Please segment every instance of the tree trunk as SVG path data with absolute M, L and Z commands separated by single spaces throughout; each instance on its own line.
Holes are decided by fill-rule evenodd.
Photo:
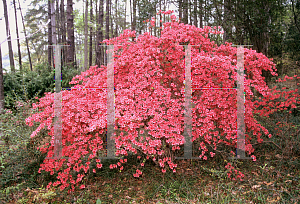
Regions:
M 55 46 L 57 44 L 57 40 L 56 35 L 57 34 L 56 29 L 56 23 L 55 19 L 56 15 L 55 17 L 56 12 L 55 9 L 55 5 L 54 0 L 52 0 L 51 4 L 50 2 L 51 10 L 51 18 L 52 34 L 52 42 Z
M 190 13 L 189 18 L 189 24 L 192 25 L 193 25 L 192 20 L 192 15 L 193 17 L 192 12 L 192 4 L 189 0 L 188 2 L 188 5 L 189 15 Z
M 15 0 L 13 0 L 14 9 L 15 15 L 16 28 L 17 40 L 18 52 L 19 62 L 19 66 L 21 72 L 22 70 L 22 58 L 20 49 L 19 34 L 17 20 L 17 13 Z
M 22 58 L 20 49 L 19 34 L 18 28 L 17 17 L 17 13 L 15 0 L 13 0 L 15 15 L 16 26 L 17 42 L 18 49 L 19 63 L 20 71 L 22 71 Z
M 183 9 L 182 3 L 183 5 L 182 0 L 178 0 L 179 12 L 179 18 L 181 23 L 182 19 L 182 7 Z
M 189 4 L 188 0 L 184 0 L 181 2 L 183 2 L 182 6 L 183 4 L 183 17 L 182 21 L 184 24 L 188 24 L 188 2 Z
M 98 0 L 96 0 L 95 11 L 95 17 L 96 27 L 94 33 L 94 40 L 95 38 L 94 43 L 95 43 L 94 45 L 95 51 L 94 49 L 95 53 L 95 65 L 97 65 L 97 53 L 98 47 L 97 49 L 98 44 L 97 39 L 98 41 L 97 35 L 97 31 L 99 26 L 98 23 L 99 16 L 98 9 Z
M 127 7 L 127 3 L 126 2 L 128 1 L 125 1 L 125 14 L 124 23 L 123 30 L 127 29 L 126 28 L 126 20 L 127 12 L 126 11 Z
M 99 10 L 100 14 L 99 12 L 100 20 L 99 19 L 100 24 L 100 28 L 99 43 L 103 41 L 104 39 L 104 31 L 103 33 L 104 25 L 104 0 L 100 0 Z M 104 48 L 103 46 L 99 46 L 100 50 L 100 62 L 103 66 L 104 62 Z M 101 43 L 100 45 L 102 45 Z
M 53 45 L 56 45 L 57 43 L 56 34 L 57 34 L 56 30 L 55 11 L 55 4 L 54 0 L 52 0 L 50 4 L 51 8 L 51 24 L 52 30 L 51 28 L 52 34 L 52 41 Z M 54 51 L 52 54 L 53 64 L 54 66 L 55 64 L 54 55 Z
M 108 39 L 109 39 L 109 27 L 110 13 L 109 14 L 110 6 L 110 0 L 106 0 L 106 29 L 105 38 Z
M 204 0 L 204 7 L 203 5 L 204 9 L 203 7 L 204 13 L 203 17 L 204 23 L 203 21 L 203 26 L 207 26 L 207 11 L 206 7 L 207 3 L 206 5 L 207 0 Z
M 243 36 L 242 31 L 243 33 L 242 25 L 239 21 L 238 17 L 238 13 L 239 11 L 237 10 L 241 9 L 237 6 L 239 6 L 239 2 L 236 2 L 235 7 L 235 21 L 237 22 L 235 26 L 236 28 L 236 42 L 241 45 L 243 45 Z
M 52 34 L 51 28 L 51 24 L 49 22 L 48 24 L 48 33 L 47 31 L 48 35 L 48 52 L 47 50 L 48 58 L 48 66 L 51 67 L 52 65 L 52 54 L 51 56 L 52 51 L 52 47 L 49 45 L 52 45 L 52 38 L 51 34 Z M 46 1 L 48 2 L 48 9 L 47 13 L 48 17 L 47 15 L 48 20 L 51 20 L 51 11 L 50 0 Z
M 52 51 L 53 47 L 51 46 L 52 44 L 52 28 L 50 23 L 48 23 L 48 64 L 50 68 L 52 65 Z M 52 0 L 48 0 L 48 20 L 51 20 L 51 5 L 50 1 Z
M 110 17 L 110 38 L 113 38 L 113 33 L 114 35 L 113 30 L 113 25 L 112 10 L 112 3 L 110 0 L 110 11 L 109 9 Z
M 85 21 L 84 19 L 85 25 L 85 32 L 84 37 L 85 35 L 84 42 L 84 71 L 88 70 L 87 69 L 88 63 L 88 0 L 84 0 L 86 1 L 85 10 Z
M 293 13 L 293 18 L 292 16 L 294 23 L 294 24 L 298 31 L 299 34 L 300 32 L 300 25 L 298 17 L 299 13 L 298 15 L 296 11 L 295 13 L 295 9 L 296 7 L 299 12 L 299 5 L 300 7 L 299 3 L 300 4 L 299 0 L 295 2 L 293 1 L 295 0 L 293 0 L 291 1 L 292 5 L 291 5 Z
M 15 69 L 14 60 L 12 47 L 11 38 L 9 23 L 8 17 L 7 4 L 6 0 L 3 0 L 4 12 L 5 21 L 6 25 L 6 33 L 8 45 L 9 52 L 10 64 L 10 68 L 12 72 L 15 72 Z
M 159 32 L 159 38 L 161 36 L 162 26 L 162 15 L 160 11 L 160 21 L 159 24 L 160 25 Z M 162 9 L 162 3 L 160 0 L 159 7 L 160 5 L 160 10 Z
M 97 66 L 100 67 L 100 55 L 99 57 L 100 53 L 100 51 L 99 44 L 100 46 L 99 32 L 100 24 L 99 26 L 100 22 L 99 24 L 100 16 L 100 8 L 98 11 L 98 4 L 97 6 L 98 0 L 96 0 L 96 15 L 95 13 L 96 19 L 96 26 L 95 35 L 96 33 L 95 40 L 95 65 L 99 65 Z M 99 4 L 99 9 L 100 7 L 100 2 Z
M 73 9 L 73 0 L 67 0 L 67 32 L 68 38 L 67 42 L 69 46 L 67 48 L 68 52 L 67 53 L 67 63 L 71 66 L 73 67 L 74 65 L 75 48 L 74 37 L 74 26 Z
M 133 12 L 132 25 L 132 30 L 135 31 L 136 29 L 136 0 L 133 0 L 133 10 L 132 8 Z
M 64 4 L 64 0 L 61 0 L 61 8 L 60 6 L 61 12 L 60 10 L 61 16 L 61 25 L 63 26 L 61 26 L 62 42 L 64 44 L 66 44 L 66 30 L 65 13 Z M 66 46 L 63 46 L 62 49 L 62 65 L 66 64 L 66 50 L 67 50 Z
M 78 70 L 78 66 L 80 63 L 81 62 L 77 62 L 76 53 L 74 50 L 74 67 L 75 65 L 77 70 Z
M 26 38 L 25 38 L 26 46 L 27 46 L 28 58 L 30 66 L 30 70 L 33 71 L 32 66 L 32 64 L 30 52 L 28 43 L 28 39 Z M 22 20 L 23 27 L 24 33 L 25 36 L 27 36 L 26 33 L 25 25 L 24 20 L 22 13 L 22 10 L 20 5 L 20 1 L 18 0 L 20 11 L 21 16 Z
M 93 26 L 92 28 L 93 22 L 93 7 L 92 0 L 90 0 L 90 35 L 89 42 L 90 40 L 89 45 L 89 67 L 92 66 L 92 57 L 93 53 L 92 49 L 93 41 Z
M 58 44 L 62 43 L 61 42 L 61 25 L 59 5 L 59 0 L 56 0 L 56 9 L 55 14 L 56 22 L 57 36 L 58 36 L 57 39 Z
M 115 0 L 115 12 L 116 10 L 115 17 L 115 21 L 116 27 L 115 28 L 115 32 L 114 36 L 117 37 L 118 35 L 118 21 L 119 23 L 118 14 L 118 2 L 119 1 Z
M 200 28 L 203 28 L 203 0 L 199 0 L 199 7 L 200 11 L 199 15 L 200 21 Z
M 130 15 L 130 21 L 131 25 L 130 23 L 132 29 L 133 21 L 132 13 L 133 15 L 132 8 L 132 3 L 131 2 L 133 1 L 129 0 L 130 6 L 129 4 L 130 8 L 129 6 L 130 12 L 129 11 Z M 127 1 L 126 2 L 127 4 Z
M 164 0 L 164 11 L 166 11 L 166 0 Z M 164 15 L 164 19 L 163 21 L 165 24 L 166 20 L 166 15 Z
M 229 10 L 229 9 L 231 5 L 231 4 L 230 0 L 224 0 L 224 16 L 223 23 L 224 21 L 223 26 L 224 31 L 223 40 L 224 45 L 225 43 L 225 42 L 229 40 L 230 37 L 229 37 L 231 29 L 230 23 L 231 21 Z
M 103 63 L 103 48 L 100 43 L 103 41 L 103 30 L 102 32 L 103 27 L 104 15 L 103 9 L 104 5 L 104 0 L 100 0 L 99 7 L 98 28 L 97 26 L 97 47 L 96 60 L 96 64 L 100 67 Z
M 136 9 L 137 11 L 136 6 L 137 6 L 136 1 L 138 0 L 133 0 L 133 16 L 132 27 L 132 31 L 136 31 L 136 20 L 137 22 L 136 13 Z M 132 37 L 132 41 L 134 41 L 134 37 Z
M 109 39 L 110 36 L 109 35 L 110 30 L 109 30 L 110 14 L 109 9 L 110 11 L 110 0 L 106 0 L 106 20 L 105 39 Z M 104 47 L 103 52 L 103 61 L 104 63 L 102 64 L 106 64 L 107 54 L 105 51 L 107 50 L 107 47 Z
M 198 26 L 198 17 L 197 16 L 198 8 L 197 1 L 199 0 L 194 0 L 194 24 L 197 28 Z
M 154 19 L 154 23 L 155 21 L 154 26 L 154 30 L 153 28 L 154 32 L 154 36 L 157 36 L 157 32 L 156 23 L 156 12 L 157 14 L 156 9 L 156 5 L 155 5 L 153 13 Z

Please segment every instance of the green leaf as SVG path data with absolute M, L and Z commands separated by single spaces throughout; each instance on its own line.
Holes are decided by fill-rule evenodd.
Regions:
M 98 198 L 96 202 L 96 204 L 101 204 L 102 203 L 100 199 Z

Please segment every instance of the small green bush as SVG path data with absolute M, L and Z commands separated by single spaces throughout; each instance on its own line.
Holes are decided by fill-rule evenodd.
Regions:
M 42 97 L 45 92 L 54 92 L 54 69 L 51 73 L 46 65 L 41 64 L 36 66 L 34 72 L 19 72 L 6 74 L 4 77 L 5 99 L 5 108 L 4 113 L 0 115 L 0 131 L 2 135 L 0 139 L 2 145 L 0 145 L 0 188 L 4 188 L 23 181 L 26 181 L 28 187 L 36 187 L 43 184 L 45 185 L 54 179 L 56 175 L 51 175 L 44 172 L 38 173 L 41 164 L 46 156 L 46 154 L 43 154 L 36 148 L 47 142 L 50 142 L 51 139 L 46 129 L 39 134 L 34 139 L 30 138 L 31 133 L 37 128 L 37 124 L 31 127 L 26 125 L 25 119 L 36 111 L 32 109 L 31 104 L 36 101 L 35 97 Z M 77 70 L 64 67 L 62 69 L 62 87 L 68 87 L 68 84 L 78 72 Z
M 50 136 L 47 135 L 45 131 L 34 139 L 30 138 L 30 134 L 34 129 L 34 127 L 30 127 L 25 125 L 25 119 L 33 110 L 29 106 L 30 103 L 20 102 L 15 114 L 6 109 L 4 114 L 0 115 L 0 129 L 2 133 L 2 138 L 4 138 L 6 144 L 1 146 L 0 147 L 0 174 L 1 172 L 0 181 L 0 188 L 1 188 L 25 181 L 29 186 L 34 187 L 38 184 L 42 184 L 45 179 L 50 178 L 49 175 L 44 175 L 39 174 L 38 170 L 46 155 L 37 150 L 37 148 L 43 141 L 48 140 L 50 141 Z M 41 179 L 44 176 L 46 178 Z
M 55 82 L 54 78 L 55 76 L 55 70 L 49 68 L 47 64 L 40 64 L 35 66 L 35 70 L 31 72 L 32 71 L 25 71 L 23 72 L 17 71 L 14 73 L 9 73 L 4 75 L 4 86 L 5 104 L 5 108 L 10 109 L 14 112 L 16 110 L 15 101 L 25 101 L 33 99 L 36 97 L 40 98 L 44 96 L 44 93 L 49 92 L 54 92 Z M 62 83 L 61 85 L 63 88 L 72 87 L 69 83 L 73 77 L 80 73 L 80 71 L 73 68 L 67 67 L 62 67 Z

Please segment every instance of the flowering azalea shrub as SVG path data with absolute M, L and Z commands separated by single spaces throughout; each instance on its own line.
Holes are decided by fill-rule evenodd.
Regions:
M 165 23 L 160 38 L 145 33 L 133 41 L 128 40 L 135 36 L 135 31 L 126 30 L 119 37 L 103 41 L 108 45 L 114 45 L 115 116 L 116 120 L 115 126 L 119 131 L 115 135 L 116 156 L 127 156 L 129 152 L 151 159 L 162 168 L 162 172 L 166 172 L 168 168 L 175 172 L 177 166 L 173 153 L 184 145 L 184 104 L 185 50 L 182 44 L 192 44 L 191 51 L 191 61 L 192 88 L 208 87 L 215 88 L 235 88 L 237 77 L 237 48 L 233 47 L 229 43 L 219 46 L 209 39 L 209 35 L 222 33 L 215 28 L 206 27 L 202 29 L 194 26 L 182 24 L 172 15 L 172 22 Z M 96 167 L 102 168 L 101 160 L 97 158 L 99 152 L 105 152 L 105 135 L 107 128 L 107 110 L 106 89 L 93 89 L 107 86 L 107 67 L 92 66 L 89 70 L 74 78 L 70 84 L 75 84 L 74 89 L 62 91 L 62 155 L 69 158 L 53 159 L 45 159 L 39 171 L 58 172 L 57 181 L 48 185 L 59 186 L 62 190 L 68 188 L 69 192 L 74 191 L 75 186 L 86 187 L 80 183 L 90 169 L 92 162 L 96 162 Z M 221 143 L 235 149 L 237 145 L 237 98 L 235 89 L 208 89 L 198 90 L 194 89 L 192 94 L 193 110 L 193 124 L 192 141 L 198 144 L 200 152 L 199 158 L 205 160 L 214 156 Z M 245 80 L 245 124 L 246 132 L 252 132 L 251 138 L 262 142 L 262 136 L 269 135 L 268 130 L 258 123 L 253 116 L 254 106 L 252 86 L 264 97 L 270 96 L 270 90 L 261 75 L 263 70 L 270 71 L 273 75 L 277 75 L 274 63 L 262 54 L 250 49 L 245 49 L 244 54 Z M 26 123 L 31 126 L 35 122 L 40 123 L 39 127 L 32 133 L 31 137 L 35 137 L 41 129 L 48 128 L 50 136 L 54 137 L 54 129 L 52 121 L 54 117 L 54 93 L 48 93 L 36 103 L 32 107 L 40 111 L 26 119 Z M 53 140 L 39 148 L 40 151 L 47 153 L 49 158 L 54 154 Z M 227 175 L 241 179 L 245 176 L 229 164 L 225 167 L 231 171 Z M 253 154 L 254 150 L 249 140 L 250 135 L 246 134 L 246 153 L 255 159 Z M 118 163 L 110 165 L 111 169 L 116 168 L 123 170 L 123 165 L 128 159 L 120 159 Z M 143 173 L 138 168 L 133 176 L 138 177 Z M 96 168 L 91 171 L 96 172 Z
M 281 153 L 281 156 L 285 156 L 285 158 L 291 158 L 295 155 L 299 155 L 300 151 L 300 136 L 299 132 L 300 126 L 300 119 L 299 115 L 297 116 L 297 110 L 299 114 L 300 106 L 300 92 L 298 87 L 300 86 L 299 80 L 300 76 L 295 75 L 292 77 L 285 76 L 283 79 L 280 78 L 276 81 L 279 87 L 275 86 L 272 88 L 269 95 L 263 98 L 259 97 L 255 102 L 255 108 L 254 113 L 257 117 L 263 124 L 266 127 L 272 132 L 273 137 L 271 141 Z M 295 89 L 288 87 L 283 86 L 284 83 L 295 83 Z

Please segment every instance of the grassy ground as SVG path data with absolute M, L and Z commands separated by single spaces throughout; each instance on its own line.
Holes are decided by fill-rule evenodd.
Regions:
M 103 168 L 96 176 L 92 175 L 85 181 L 86 188 L 69 195 L 58 190 L 53 192 L 42 189 L 24 189 L 26 183 L 19 185 L 19 190 L 15 189 L 7 193 L 2 193 L 3 197 L 0 202 L 7 203 L 115 203 L 221 203 L 300 203 L 300 175 L 298 166 L 299 158 L 282 158 L 279 156 L 275 157 L 265 155 L 255 162 L 244 160 L 237 160 L 236 165 L 245 175 L 244 181 L 231 181 L 226 178 L 226 173 L 219 163 L 218 158 L 210 161 L 180 160 L 176 173 L 168 172 L 164 175 L 159 168 L 148 162 L 145 165 L 142 176 L 139 178 L 132 177 L 135 170 L 136 159 L 131 159 L 124 171 L 120 173 L 116 170 L 110 170 L 105 163 Z

